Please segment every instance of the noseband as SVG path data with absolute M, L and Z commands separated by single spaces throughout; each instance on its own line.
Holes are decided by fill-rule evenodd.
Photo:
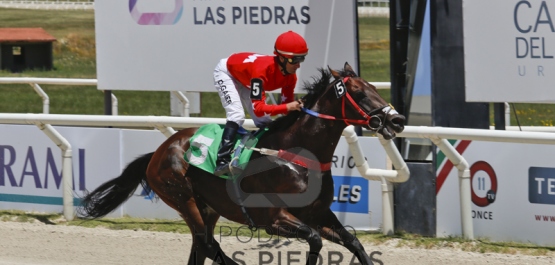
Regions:
M 342 117 L 338 118 L 328 115 L 319 113 L 306 108 L 302 108 L 303 111 L 308 114 L 316 117 L 331 120 L 340 120 L 344 121 L 348 125 L 368 125 L 372 131 L 377 131 L 381 129 L 384 125 L 384 124 L 378 114 L 382 110 L 387 116 L 393 108 L 390 104 L 382 106 L 368 112 L 361 108 L 359 104 L 354 100 L 346 90 L 345 85 L 350 77 L 345 77 L 342 79 L 337 80 L 332 84 L 336 87 L 336 91 L 339 97 L 342 97 Z M 362 117 L 362 119 L 348 119 L 346 116 L 345 97 Z M 337 90 L 340 90 L 343 89 L 343 93 L 337 92 Z

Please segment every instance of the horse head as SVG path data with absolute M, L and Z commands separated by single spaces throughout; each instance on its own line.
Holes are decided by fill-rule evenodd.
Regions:
M 393 139 L 397 133 L 403 132 L 404 128 L 405 117 L 399 113 L 379 95 L 376 87 L 357 75 L 349 64 L 345 62 L 344 69 L 340 71 L 336 71 L 328 67 L 332 75 L 335 79 L 332 83 L 336 93 L 337 98 L 341 98 L 342 104 L 342 113 L 343 119 L 348 124 L 359 125 L 367 129 L 374 131 L 383 135 L 384 139 Z

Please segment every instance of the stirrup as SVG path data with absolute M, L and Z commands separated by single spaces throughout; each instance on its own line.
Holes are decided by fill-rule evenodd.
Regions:
M 216 167 L 214 171 L 214 175 L 219 176 L 224 175 L 230 173 L 230 163 L 226 163 L 221 165 L 220 165 Z

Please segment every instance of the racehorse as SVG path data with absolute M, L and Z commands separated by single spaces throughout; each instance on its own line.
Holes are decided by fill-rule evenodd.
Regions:
M 344 129 L 350 124 L 359 125 L 382 134 L 385 139 L 390 139 L 403 130 L 405 117 L 396 112 L 378 93 L 376 88 L 355 73 L 349 64 L 345 63 L 343 70 L 319 69 L 321 77 L 315 77 L 313 85 L 305 81 L 304 87 L 307 92 L 302 99 L 304 103 L 303 111 L 295 111 L 272 122 L 256 144 L 256 150 L 271 150 L 289 155 L 273 156 L 263 152 L 253 152 L 250 161 L 241 173 L 241 180 L 234 183 L 193 166 L 184 159 L 191 144 L 190 139 L 199 128 L 189 128 L 178 131 L 159 146 L 155 152 L 143 155 L 129 164 L 120 176 L 105 183 L 82 198 L 82 206 L 78 212 L 85 218 L 98 218 L 106 215 L 114 210 L 131 196 L 139 184 L 152 189 L 161 200 L 177 211 L 191 229 L 193 240 L 188 265 L 203 264 L 207 257 L 220 264 L 239 264 L 224 253 L 214 236 L 214 228 L 220 215 L 230 220 L 256 228 L 264 228 L 268 234 L 301 239 L 310 244 L 306 264 L 313 265 L 317 264 L 323 238 L 344 246 L 355 255 L 361 264 L 373 264 L 357 237 L 346 230 L 330 208 L 334 196 L 331 163 L 333 154 Z M 248 201 L 246 194 L 263 194 L 267 204 L 262 200 L 254 200 L 254 206 L 244 204 Z M 298 196 L 310 193 L 312 198 L 295 197 L 291 200 L 288 196 Z M 232 187 L 239 188 L 243 193 L 230 192 L 230 182 Z M 291 201 L 301 204 L 291 206 Z

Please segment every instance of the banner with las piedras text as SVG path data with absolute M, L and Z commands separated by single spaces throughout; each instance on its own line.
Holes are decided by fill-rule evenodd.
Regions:
M 298 87 L 318 74 L 317 68 L 330 66 L 334 69 L 341 69 L 346 61 L 357 70 L 358 66 L 357 17 L 355 0 L 287 0 L 275 1 L 241 0 L 228 1 L 224 0 L 198 1 L 182 0 L 95 0 L 95 19 L 98 90 L 138 90 L 215 92 L 213 77 L 214 68 L 221 59 L 238 52 L 254 52 L 260 54 L 273 55 L 275 39 L 282 33 L 291 30 L 305 37 L 309 48 L 308 55 L 298 71 Z M 297 89 L 297 93 L 303 92 Z

